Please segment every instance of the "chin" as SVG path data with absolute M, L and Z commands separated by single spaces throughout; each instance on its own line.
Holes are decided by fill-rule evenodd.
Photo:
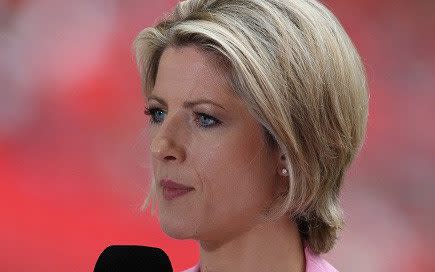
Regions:
M 191 239 L 193 238 L 194 230 L 194 226 L 188 222 L 184 220 L 176 220 L 176 218 L 172 218 L 168 220 L 165 219 L 167 218 L 160 218 L 160 224 L 162 231 L 170 237 L 172 238 L 181 240 L 186 239 Z

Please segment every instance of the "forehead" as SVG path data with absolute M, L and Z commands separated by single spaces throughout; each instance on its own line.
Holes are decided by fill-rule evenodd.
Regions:
M 214 53 L 204 51 L 196 46 L 173 47 L 169 47 L 165 49 L 160 59 L 155 85 L 151 93 L 166 96 L 182 98 L 193 97 L 198 97 L 210 99 L 234 99 L 234 93 L 230 86 L 228 79 L 229 71 L 223 63 Z

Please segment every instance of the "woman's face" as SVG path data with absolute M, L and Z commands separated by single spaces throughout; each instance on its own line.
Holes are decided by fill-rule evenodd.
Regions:
M 155 86 L 148 98 L 148 108 L 151 119 L 150 130 L 150 149 L 152 156 L 153 173 L 155 177 L 160 224 L 165 233 L 174 238 L 181 239 L 194 239 L 206 241 L 218 241 L 247 230 L 255 224 L 254 220 L 270 203 L 280 181 L 278 170 L 279 156 L 278 152 L 267 147 L 261 125 L 254 119 L 240 99 L 234 95 L 225 78 L 225 71 L 211 55 L 193 46 L 177 47 L 169 47 L 164 51 L 159 64 Z M 170 193 L 172 189 L 163 189 L 161 179 L 168 179 L 193 189 L 173 199 L 165 198 L 164 190 Z

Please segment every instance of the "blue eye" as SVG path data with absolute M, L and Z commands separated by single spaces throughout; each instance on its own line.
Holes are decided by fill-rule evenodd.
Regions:
M 218 119 L 211 116 L 210 115 L 198 112 L 194 112 L 196 116 L 195 120 L 198 124 L 200 127 L 207 128 L 215 126 L 221 124 L 221 120 L 220 122 Z
M 196 112 L 194 112 L 195 118 L 194 120 L 197 125 L 201 128 L 209 128 L 221 124 L 221 121 L 216 118 L 204 113 Z M 144 112 L 146 116 L 147 115 L 150 116 L 150 121 L 153 125 L 154 124 L 162 123 L 165 117 L 165 113 L 162 109 L 155 107 L 149 107 L 151 108 L 146 108 Z
M 150 116 L 150 122 L 153 123 L 160 123 L 163 121 L 164 117 L 164 111 L 158 108 L 146 108 L 144 113 L 149 116 Z

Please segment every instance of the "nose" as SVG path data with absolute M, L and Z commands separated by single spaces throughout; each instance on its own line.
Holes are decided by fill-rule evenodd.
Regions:
M 158 160 L 166 162 L 175 161 L 181 162 L 185 160 L 185 150 L 181 143 L 183 142 L 181 135 L 180 120 L 169 120 L 169 116 L 167 116 L 163 123 L 152 129 L 156 130 L 154 134 L 151 139 L 150 146 L 150 150 L 152 157 Z

